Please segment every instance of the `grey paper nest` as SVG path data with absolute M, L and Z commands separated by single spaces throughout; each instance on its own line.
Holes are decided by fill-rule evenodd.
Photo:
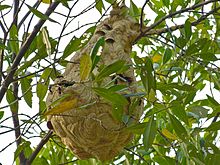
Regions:
M 51 121 L 54 131 L 61 139 L 64 144 L 69 147 L 76 156 L 81 159 L 94 158 L 101 160 L 110 160 L 119 154 L 122 150 L 132 139 L 133 135 L 125 129 L 126 125 L 124 122 L 116 120 L 112 114 L 112 104 L 99 97 L 91 88 L 92 84 L 92 80 L 80 82 L 80 58 L 85 54 L 89 54 L 100 37 L 105 37 L 105 44 L 102 50 L 101 59 L 98 65 L 108 65 L 118 60 L 124 60 L 131 67 L 123 73 L 123 77 L 129 77 L 129 82 L 123 82 L 128 84 L 128 88 L 127 93 L 132 93 L 136 92 L 134 72 L 130 55 L 132 48 L 132 43 L 137 36 L 137 32 L 139 27 L 137 23 L 129 17 L 122 13 L 120 9 L 115 9 L 111 12 L 110 17 L 101 22 L 97 27 L 95 32 L 86 46 L 79 51 L 72 57 L 71 62 L 68 64 L 62 77 L 57 78 L 54 84 L 49 93 L 46 101 L 49 109 L 51 104 L 52 103 L 64 94 L 69 94 L 78 99 L 78 106 L 89 105 L 79 110 L 75 108 L 69 111 L 54 115 L 48 115 L 48 121 Z M 142 104 L 139 104 L 136 108 L 130 115 L 134 123 L 138 121 L 142 113 Z M 112 76 L 109 76 L 104 79 L 105 84 L 112 80 Z M 128 107 L 124 109 L 124 114 L 128 114 Z M 134 98 L 130 98 L 131 102 Z M 70 85 L 65 85 L 66 82 Z

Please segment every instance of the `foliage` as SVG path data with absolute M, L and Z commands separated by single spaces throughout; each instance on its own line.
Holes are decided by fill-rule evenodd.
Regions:
M 220 159 L 219 140 L 219 128 L 220 100 L 216 97 L 220 89 L 220 70 L 219 66 L 220 48 L 220 2 L 216 0 L 204 1 L 200 0 L 190 1 L 177 0 L 173 1 L 167 0 L 153 0 L 142 2 L 131 0 L 125 1 L 128 5 L 128 14 L 140 23 L 140 34 L 134 42 L 134 48 L 131 55 L 139 89 L 139 93 L 132 93 L 128 95 L 137 98 L 130 104 L 135 106 L 141 97 L 145 102 L 144 113 L 138 124 L 128 126 L 126 129 L 134 134 L 134 139 L 115 160 L 107 163 L 118 164 L 158 164 L 162 165 L 171 164 L 197 164 L 201 165 L 210 164 L 217 164 Z M 80 0 L 74 1 L 60 0 L 50 4 L 50 1 L 37 1 L 33 6 L 32 2 L 14 0 L 14 5 L 4 1 L 0 2 L 0 59 L 0 97 L 1 101 L 0 124 L 4 126 L 8 119 L 13 119 L 14 123 L 13 128 L 7 127 L 7 131 L 0 131 L 1 136 L 10 132 L 15 132 L 17 141 L 17 148 L 14 154 L 14 161 L 18 164 L 26 161 L 35 164 L 64 164 L 68 162 L 80 164 L 103 164 L 96 159 L 79 160 L 67 149 L 63 145 L 55 135 L 50 138 L 49 142 L 42 146 L 39 151 L 31 145 L 32 141 L 27 137 L 31 137 L 36 127 L 40 128 L 38 134 L 44 142 L 44 137 L 47 131 L 43 126 L 45 122 L 45 97 L 54 79 L 61 74 L 71 55 L 86 45 L 95 30 L 96 24 L 90 23 L 80 26 L 73 30 L 70 26 L 77 23 L 77 17 L 91 10 L 104 16 L 115 0 L 96 0 L 87 7 L 75 15 L 73 11 L 77 9 L 77 5 L 84 2 Z M 100 38 L 90 54 L 85 54 L 80 63 L 80 75 L 82 82 L 91 76 L 97 84 L 101 84 L 102 80 L 110 75 L 117 74 L 126 69 L 124 61 L 118 61 L 107 66 L 103 66 L 96 76 L 92 75 L 92 71 L 100 60 L 99 51 L 104 44 L 104 39 Z M 126 117 L 121 113 L 120 106 L 129 104 L 127 99 L 116 92 L 127 89 L 125 85 L 99 86 L 92 89 L 104 99 L 117 106 L 119 110 L 113 112 L 114 116 L 120 120 L 126 121 Z M 21 102 L 26 102 L 30 110 L 35 111 L 35 115 L 29 116 L 27 111 L 22 111 Z M 51 27 L 61 29 L 60 34 L 52 35 Z M 64 101 L 69 110 L 69 102 L 75 106 L 77 99 Z M 57 113 L 60 109 L 59 105 L 46 113 Z M 82 35 L 78 37 L 76 31 L 87 26 Z M 55 17 L 51 17 L 57 14 L 64 19 L 64 23 Z M 5 111 L 11 111 L 13 116 L 6 116 Z M 39 110 L 36 109 L 36 96 L 39 104 Z M 1 145 L 1 153 L 11 144 L 5 147 Z M 67 11 L 63 13 L 58 13 L 63 7 Z M 2 106 L 6 103 L 1 100 L 5 97 L 8 105 Z M 26 120 L 22 120 L 22 116 L 26 116 Z M 25 13 L 20 18 L 21 11 Z M 51 24 L 43 24 L 48 21 Z M 154 14 L 156 18 L 150 17 Z M 45 13 L 44 8 L 47 8 Z

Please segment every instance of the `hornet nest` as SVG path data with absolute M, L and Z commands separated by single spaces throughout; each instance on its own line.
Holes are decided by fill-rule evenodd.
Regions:
M 57 78 L 51 88 L 46 101 L 48 109 L 52 108 L 53 103 L 59 98 L 66 94 L 69 94 L 69 99 L 77 99 L 77 104 L 67 111 L 55 114 L 51 114 L 47 116 L 47 120 L 51 122 L 54 131 L 61 139 L 64 144 L 69 147 L 76 156 L 81 159 L 85 159 L 93 157 L 103 161 L 112 159 L 119 154 L 126 145 L 131 141 L 133 136 L 132 133 L 125 129 L 129 123 L 137 123 L 142 113 L 143 104 L 137 98 L 127 97 L 128 104 L 122 108 L 123 116 L 129 116 L 129 119 L 127 123 L 122 120 L 117 120 L 113 114 L 113 105 L 104 99 L 93 90 L 93 87 L 97 87 L 90 76 L 86 81 L 82 81 L 80 77 L 80 65 L 81 57 L 86 54 L 90 54 L 94 46 L 101 37 L 103 37 L 105 41 L 101 52 L 100 59 L 92 73 L 94 75 L 98 74 L 100 66 L 107 66 L 119 60 L 124 61 L 128 69 L 119 74 L 109 75 L 103 79 L 100 86 L 104 86 L 107 84 L 123 84 L 127 86 L 126 90 L 118 92 L 116 92 L 125 98 L 123 95 L 137 92 L 136 82 L 130 56 L 132 49 L 132 43 L 138 35 L 139 27 L 138 23 L 130 17 L 121 9 L 126 6 L 121 6 L 119 7 L 114 7 L 110 14 L 110 17 L 102 21 L 97 27 L 94 34 L 86 45 L 72 57 L 71 62 L 67 65 L 64 73 L 61 77 Z M 136 100 L 137 103 L 135 108 L 130 112 L 129 107 Z M 60 104 L 62 107 L 62 102 Z

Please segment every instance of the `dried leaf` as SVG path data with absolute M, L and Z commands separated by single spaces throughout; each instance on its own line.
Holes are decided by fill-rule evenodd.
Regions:
M 82 81 L 88 79 L 89 75 L 91 71 L 92 65 L 92 61 L 90 56 L 86 54 L 85 54 L 81 57 L 80 62 L 80 78 Z
M 69 111 L 76 107 L 78 101 L 77 98 L 73 98 L 73 99 L 66 101 L 64 101 L 59 104 L 45 113 L 44 115 L 46 116 L 48 115 L 52 115 L 65 112 L 68 111 Z

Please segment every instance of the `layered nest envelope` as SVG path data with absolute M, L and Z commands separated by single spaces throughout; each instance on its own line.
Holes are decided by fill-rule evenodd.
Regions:
M 133 139 L 133 134 L 125 128 L 138 122 L 142 113 L 143 105 L 140 98 L 134 97 L 129 97 L 133 94 L 137 93 L 137 86 L 134 74 L 134 70 L 130 56 L 132 49 L 132 44 L 137 36 L 140 26 L 136 21 L 127 15 L 124 6 L 114 7 L 110 14 L 110 17 L 100 22 L 89 42 L 80 50 L 74 55 L 66 67 L 64 74 L 55 80 L 54 84 L 52 85 L 46 101 L 48 109 L 47 114 L 47 119 L 52 125 L 54 131 L 61 139 L 64 144 L 80 159 L 96 158 L 102 161 L 110 160 L 119 154 L 128 143 Z M 94 50 L 97 43 L 102 43 L 100 51 Z

